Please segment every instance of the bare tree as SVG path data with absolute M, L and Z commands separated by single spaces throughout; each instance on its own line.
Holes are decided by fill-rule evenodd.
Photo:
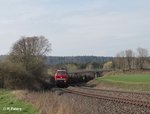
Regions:
M 144 68 L 144 64 L 146 60 L 146 59 L 148 56 L 148 50 L 140 47 L 138 48 L 137 49 L 138 54 L 137 65 L 139 69 L 143 69 Z
M 127 64 L 129 70 L 131 70 L 133 61 L 134 55 L 133 51 L 130 49 L 129 49 L 125 51 Z
M 44 37 L 43 36 L 37 37 L 39 36 L 35 36 L 31 37 L 23 37 L 16 42 L 12 47 L 11 51 L 8 57 L 0 65 L 0 87 L 10 88 L 19 89 L 39 89 L 47 86 L 45 82 L 42 80 L 43 78 L 47 73 L 46 65 L 44 60 L 46 55 L 51 51 L 51 45 L 48 40 Z
M 20 65 L 20 63 L 25 67 L 27 71 L 32 72 L 30 73 L 41 75 L 39 74 L 43 71 L 40 71 L 45 69 L 43 69 L 44 65 L 44 59 L 45 55 L 47 55 L 51 50 L 51 45 L 47 39 L 43 36 L 37 37 L 39 36 L 35 36 L 31 37 L 23 37 L 16 42 L 13 46 L 9 56 L 11 61 L 15 63 L 19 63 Z
M 125 69 L 125 52 L 123 51 L 119 53 L 116 55 L 115 64 L 115 66 L 119 69 Z
M 45 37 L 43 36 L 37 37 L 39 36 L 34 36 L 32 37 L 23 37 L 16 42 L 13 46 L 9 56 L 10 61 L 16 64 L 22 64 L 22 65 L 31 76 L 33 79 L 41 81 L 40 80 L 47 74 L 46 67 L 44 60 L 45 56 L 51 51 L 51 45 Z

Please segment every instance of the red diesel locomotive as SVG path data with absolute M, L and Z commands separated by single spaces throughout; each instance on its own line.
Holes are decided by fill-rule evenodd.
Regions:
M 55 78 L 55 82 L 57 86 L 67 86 L 68 84 L 68 74 L 66 70 L 57 70 L 54 77 Z

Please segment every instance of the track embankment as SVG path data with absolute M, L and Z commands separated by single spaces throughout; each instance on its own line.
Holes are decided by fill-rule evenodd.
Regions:
M 73 94 L 78 95 L 79 95 L 92 98 L 100 99 L 108 101 L 116 102 L 121 103 L 132 105 L 140 106 L 141 107 L 150 108 L 150 100 L 148 100 L 146 99 L 150 97 L 150 94 L 148 93 L 131 92 L 123 91 L 107 90 L 98 89 L 94 89 L 83 87 L 79 88 L 78 86 L 78 88 L 64 89 L 62 89 L 62 91 Z

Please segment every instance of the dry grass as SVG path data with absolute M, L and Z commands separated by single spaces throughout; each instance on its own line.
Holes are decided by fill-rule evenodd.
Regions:
M 64 97 L 59 95 L 58 93 L 48 92 L 37 92 L 21 91 L 16 91 L 14 92 L 17 97 L 18 98 L 24 100 L 28 102 L 31 102 L 34 106 L 38 108 L 39 112 L 39 114 L 74 114 L 73 110 L 74 104 L 75 103 L 71 103 L 73 102 Z

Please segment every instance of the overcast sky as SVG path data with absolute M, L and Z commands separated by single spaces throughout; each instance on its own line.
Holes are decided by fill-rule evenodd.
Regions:
M 52 51 L 49 55 L 56 56 L 74 56 L 85 55 L 108 56 L 115 56 L 119 52 L 126 49 L 131 49 L 136 50 L 136 48 L 141 47 L 148 49 L 150 52 L 150 0 L 0 0 L 0 54 L 7 54 L 14 43 L 22 36 L 38 36 L 43 35 L 49 40 L 52 45 Z

